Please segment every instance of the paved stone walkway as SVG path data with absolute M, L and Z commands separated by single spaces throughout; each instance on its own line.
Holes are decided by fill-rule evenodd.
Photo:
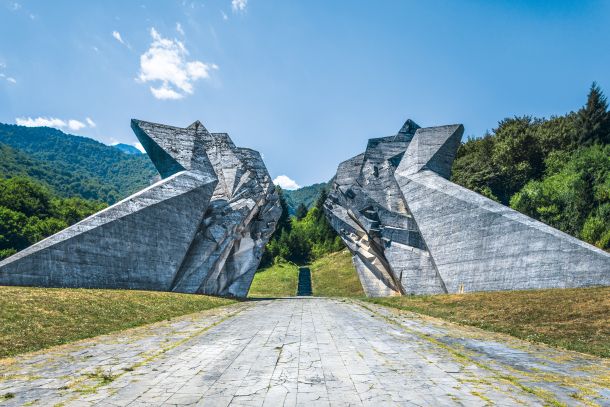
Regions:
M 184 405 L 234 406 L 327 405 L 339 406 L 366 405 L 378 407 L 388 405 L 422 406 L 455 405 L 479 406 L 486 405 L 610 405 L 610 363 L 600 359 L 530 344 L 513 338 L 356 301 L 313 298 L 295 298 L 242 303 L 152 325 L 80 342 L 0 362 L 0 401 L 0 405 L 125 406 Z

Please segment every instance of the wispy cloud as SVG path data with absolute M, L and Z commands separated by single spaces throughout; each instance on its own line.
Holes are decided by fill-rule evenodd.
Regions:
M 175 39 L 164 38 L 152 27 L 150 33 L 153 40 L 149 48 L 140 58 L 140 70 L 137 80 L 143 83 L 151 82 L 160 84 L 149 88 L 156 99 L 180 99 L 194 92 L 194 82 L 200 79 L 207 79 L 210 75 L 210 71 L 218 69 L 218 65 L 201 62 L 197 60 L 193 61 L 187 61 L 188 52 L 183 43 Z
M 180 22 L 177 22 L 176 25 L 176 31 L 180 34 L 184 36 L 185 34 L 185 33 Z
M 89 118 L 86 119 L 87 124 L 75 119 L 70 119 L 66 120 L 52 117 L 38 117 L 34 118 L 30 117 L 21 117 L 15 119 L 16 124 L 29 127 L 51 127 L 61 129 L 68 129 L 72 131 L 77 131 L 87 127 L 95 127 L 95 123 Z
M 18 82 L 17 81 L 14 77 L 10 76 L 3 72 L 1 71 L 4 71 L 6 67 L 6 64 L 2 62 L 0 62 L 0 79 L 3 79 L 12 84 L 16 84 Z
M 232 0 L 231 3 L 231 7 L 233 12 L 236 13 L 241 12 L 245 12 L 247 5 L 248 0 Z
M 223 20 L 226 20 L 224 21 L 228 20 L 228 16 L 225 12 L 221 10 L 221 12 L 220 10 Z
M 116 40 L 122 44 L 125 44 L 120 33 L 118 31 L 114 31 L 113 30 L 112 35 Z
M 287 176 L 285 175 L 278 175 L 273 181 L 274 184 L 279 186 L 283 189 L 292 190 L 300 188 L 300 186 L 293 180 Z

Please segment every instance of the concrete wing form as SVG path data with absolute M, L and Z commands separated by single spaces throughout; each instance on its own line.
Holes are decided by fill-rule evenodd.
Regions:
M 393 136 L 369 140 L 365 153 L 348 160 L 340 165 L 327 201 L 325 205 L 325 210 L 333 226 L 354 255 L 353 260 L 365 292 L 369 296 L 398 295 L 417 292 L 434 293 L 444 292 L 442 281 L 437 275 L 430 255 L 424 244 L 417 226 L 402 197 L 401 192 L 394 178 L 394 172 L 416 132 L 419 126 L 408 119 L 397 134 Z
M 421 128 L 409 120 L 395 136 L 369 140 L 366 152 L 339 165 L 325 209 L 330 222 L 353 254 L 354 263 L 366 294 L 372 296 L 412 294 L 453 293 L 471 291 L 523 289 L 610 285 L 610 254 L 448 181 L 453 161 L 463 133 L 463 125 Z
M 159 172 L 162 180 L 114 205 L 0 262 L 0 284 L 13 285 L 141 289 L 246 296 L 262 253 L 262 248 L 274 230 L 281 211 L 275 191 L 260 155 L 251 150 L 237 148 L 226 134 L 210 134 L 198 120 L 186 129 L 136 120 L 132 120 L 132 128 Z
M 599 285 L 610 285 L 610 254 L 529 217 L 449 181 L 450 165 L 454 158 L 463 133 L 463 126 L 457 125 L 423 129 L 417 132 L 395 174 L 397 180 L 406 201 L 418 225 L 436 266 L 449 292 L 581 287 Z

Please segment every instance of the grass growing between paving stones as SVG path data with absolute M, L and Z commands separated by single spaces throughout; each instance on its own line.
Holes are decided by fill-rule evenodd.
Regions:
M 69 289 L 12 287 L 0 287 L 0 358 L 36 350 L 77 340 L 117 331 L 234 303 L 234 300 L 198 295 L 157 292 L 122 290 Z
M 256 273 L 248 294 L 249 297 L 280 297 L 295 296 L 297 291 L 298 271 L 298 266 L 291 263 L 282 262 L 260 270 Z
M 610 357 L 610 286 L 601 288 L 561 289 L 475 293 L 452 295 L 412 296 L 377 298 L 368 298 L 366 301 L 441 318 L 454 322 L 478 327 L 486 330 L 506 333 L 522 339 L 538 342 L 604 357 Z
M 346 249 L 339 252 L 329 254 L 313 262 L 310 267 L 312 275 L 312 287 L 314 296 L 341 297 L 358 297 L 365 296 L 356 271 L 353 265 L 351 255 Z

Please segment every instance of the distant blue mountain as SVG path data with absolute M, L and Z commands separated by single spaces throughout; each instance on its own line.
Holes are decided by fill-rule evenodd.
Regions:
M 111 146 L 115 148 L 116 148 L 126 154 L 133 155 L 139 155 L 143 153 L 135 147 L 131 145 L 122 143 L 117 144 Z
M 282 190 L 287 203 L 290 216 L 291 215 L 295 215 L 297 207 L 302 203 L 309 209 L 313 206 L 323 189 L 327 189 L 329 187 L 329 183 L 319 183 L 299 188 L 295 190 Z

